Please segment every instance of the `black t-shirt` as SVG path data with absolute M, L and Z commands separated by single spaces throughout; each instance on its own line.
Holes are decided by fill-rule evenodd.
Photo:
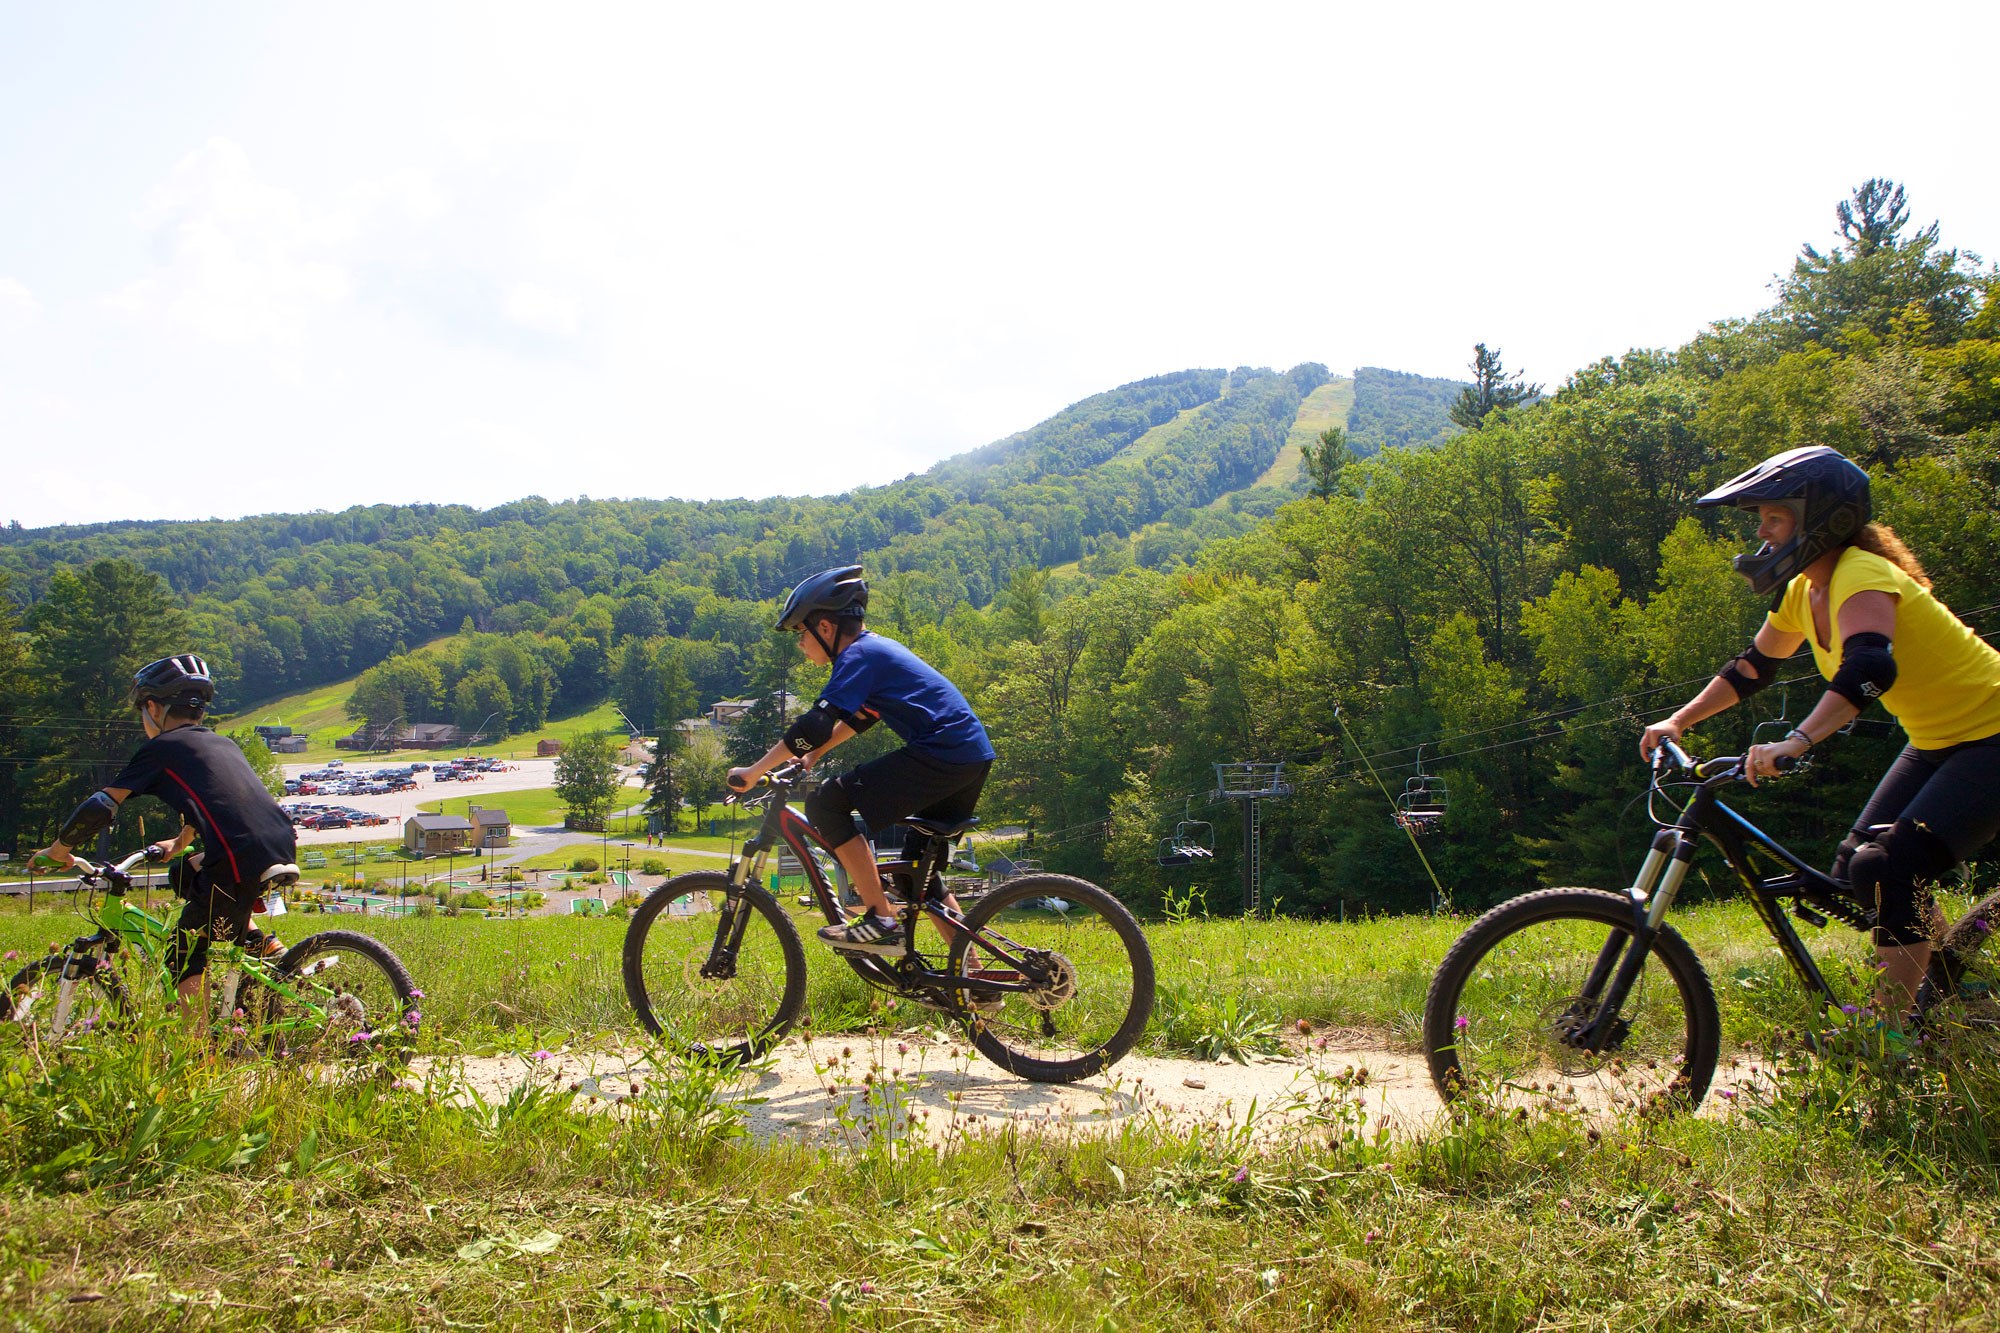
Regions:
M 256 885 L 270 866 L 292 862 L 296 856 L 296 835 L 289 819 L 259 780 L 238 747 L 228 739 L 200 726 L 181 726 L 143 743 L 122 772 L 107 786 L 156 797 L 178 812 L 201 836 L 205 856 L 204 873 L 221 883 Z

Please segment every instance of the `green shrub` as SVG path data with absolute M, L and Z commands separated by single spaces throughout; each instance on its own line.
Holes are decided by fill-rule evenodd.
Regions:
M 658 858 L 646 858 L 641 862 L 640 873 L 651 876 L 665 876 L 668 872 L 668 866 L 664 861 Z
M 600 862 L 596 857 L 588 856 L 577 856 L 570 861 L 569 869 L 578 872 L 594 872 L 600 868 Z

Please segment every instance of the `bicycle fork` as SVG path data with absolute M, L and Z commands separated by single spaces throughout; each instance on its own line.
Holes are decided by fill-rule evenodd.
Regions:
M 1697 847 L 1692 835 L 1676 827 L 1659 830 L 1628 893 L 1635 919 L 1630 930 L 1613 930 L 1594 963 L 1580 998 L 1593 1003 L 1588 1028 L 1571 1028 L 1563 1034 L 1567 1043 L 1598 1055 L 1621 1041 L 1628 1024 L 1619 1015 L 1649 956 L 1651 945 L 1690 868 Z

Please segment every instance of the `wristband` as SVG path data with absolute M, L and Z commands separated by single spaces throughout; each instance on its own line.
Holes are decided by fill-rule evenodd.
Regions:
M 1809 749 L 1814 745 L 1813 739 L 1802 730 L 1798 728 L 1793 728 L 1785 737 L 1786 740 L 1796 737 L 1804 741 Z

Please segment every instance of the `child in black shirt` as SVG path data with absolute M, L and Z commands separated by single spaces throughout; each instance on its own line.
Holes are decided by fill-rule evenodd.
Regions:
M 199 835 L 203 850 L 177 864 L 171 881 L 186 902 L 168 957 L 186 1012 L 200 995 L 210 940 L 250 940 L 252 907 L 267 882 L 296 880 L 296 836 L 289 818 L 264 787 L 235 743 L 199 725 L 215 691 L 206 662 L 188 653 L 151 663 L 135 675 L 132 698 L 148 737 L 118 776 L 76 808 L 56 841 L 35 856 L 60 867 L 73 862 L 72 849 L 110 827 L 122 802 L 134 794 L 155 796 L 181 815 L 184 827 L 173 842 L 157 849 L 159 860 L 178 854 Z M 270 953 L 280 948 L 274 938 L 261 941 Z

